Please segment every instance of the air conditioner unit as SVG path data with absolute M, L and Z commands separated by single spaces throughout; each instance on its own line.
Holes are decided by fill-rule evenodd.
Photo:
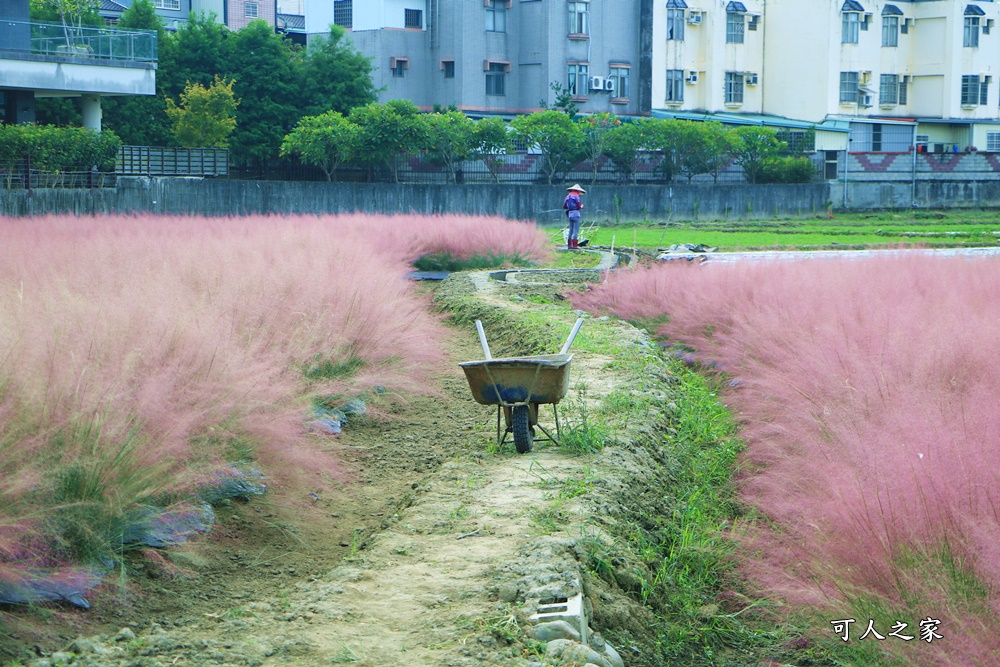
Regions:
M 603 77 L 595 76 L 590 78 L 590 90 L 604 90 L 605 85 L 605 81 Z
M 869 94 L 861 94 L 859 97 L 859 106 L 864 107 L 869 107 L 873 106 L 872 100 L 872 96 Z
M 697 84 L 699 77 L 698 72 L 691 71 L 689 75 L 685 80 L 687 84 Z
M 616 91 L 616 80 L 612 77 L 608 77 L 605 81 L 605 91 Z
M 870 83 L 872 72 L 870 71 L 859 71 L 859 83 L 864 84 Z
M 688 15 L 687 19 L 687 23 L 694 25 L 702 24 L 703 15 L 699 12 L 693 12 Z
M 745 83 L 750 86 L 758 84 L 758 73 L 748 73 L 745 78 Z

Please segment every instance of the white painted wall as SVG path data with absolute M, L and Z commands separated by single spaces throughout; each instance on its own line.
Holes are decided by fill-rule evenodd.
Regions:
M 762 0 L 743 0 L 746 7 L 744 40 L 742 44 L 726 44 L 727 15 L 725 10 L 728 0 L 689 0 L 686 17 L 700 12 L 701 24 L 685 23 L 684 40 L 666 40 L 667 11 L 665 2 L 656 2 L 653 15 L 652 88 L 652 108 L 676 111 L 691 111 L 759 113 L 762 109 L 764 24 L 761 20 L 756 31 L 746 29 L 751 14 L 760 14 L 763 6 Z M 758 73 L 758 85 L 744 85 L 744 102 L 738 105 L 725 105 L 725 88 L 726 72 Z M 682 102 L 666 101 L 666 71 L 683 69 L 686 77 L 692 72 L 698 72 L 698 83 L 684 85 L 684 98 Z

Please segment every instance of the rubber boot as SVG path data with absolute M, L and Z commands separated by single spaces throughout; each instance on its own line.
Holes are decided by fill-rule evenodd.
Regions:
M 569 242 L 569 248 L 572 249 L 578 249 L 578 240 L 576 239 L 569 239 L 568 244 Z

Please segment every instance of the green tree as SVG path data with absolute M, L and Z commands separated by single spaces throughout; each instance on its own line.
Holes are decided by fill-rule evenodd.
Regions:
M 199 83 L 190 83 L 181 94 L 179 106 L 169 97 L 166 102 L 166 113 L 172 122 L 172 131 L 179 143 L 185 147 L 203 147 L 224 148 L 228 146 L 228 138 L 236 127 L 237 122 L 235 116 L 237 107 L 240 103 L 233 92 L 233 80 L 225 81 L 216 76 L 211 85 L 206 88 Z
M 612 161 L 616 168 L 620 182 L 633 183 L 641 152 L 639 152 L 649 144 L 649 126 L 653 119 L 643 118 L 630 122 L 623 123 L 609 130 L 605 149 L 605 153 Z
M 506 163 L 506 158 L 511 146 L 510 134 L 507 125 L 502 118 L 494 116 L 480 119 L 475 122 L 474 135 L 474 147 L 471 155 L 482 159 L 494 181 L 499 183 L 499 168 Z
M 584 139 L 583 132 L 578 125 L 574 123 L 568 115 L 558 111 L 549 110 L 513 118 L 511 125 L 517 136 L 529 146 L 537 146 L 542 155 L 541 168 L 546 177 L 548 184 L 553 184 L 557 177 L 561 178 L 584 157 Z
M 32 20 L 45 22 L 58 23 L 62 25 L 65 42 L 68 51 L 72 51 L 71 47 L 75 45 L 82 46 L 80 40 L 83 34 L 80 28 L 84 26 L 103 26 L 104 22 L 98 11 L 100 4 L 97 0 L 29 0 L 29 15 Z
M 678 142 L 675 146 L 677 159 L 676 167 L 677 173 L 687 177 L 689 182 L 698 174 L 711 174 L 716 182 L 720 171 L 730 162 L 733 145 L 731 132 L 717 121 L 707 122 L 679 121 Z
M 647 147 L 660 153 L 661 158 L 656 170 L 662 174 L 665 181 L 670 182 L 682 171 L 682 162 L 684 153 L 691 141 L 691 133 L 688 128 L 689 122 L 675 119 L 651 119 L 646 127 Z
M 549 87 L 556 95 L 554 102 L 550 107 L 546 99 L 540 100 L 539 105 L 546 110 L 555 110 L 563 112 L 571 118 L 575 118 L 579 110 L 578 106 L 573 100 L 573 95 L 569 88 L 563 86 L 559 81 L 554 81 L 550 83 Z
M 377 101 L 377 92 L 371 78 L 371 59 L 354 50 L 342 27 L 333 25 L 327 38 L 311 38 L 304 58 L 302 74 L 302 89 L 303 107 L 307 115 L 318 115 L 330 110 L 346 114 L 353 108 Z
M 734 136 L 732 130 L 715 121 L 704 123 L 700 155 L 700 173 L 707 173 L 712 175 L 714 184 L 718 182 L 718 177 L 731 161 L 734 145 Z
M 733 155 L 735 163 L 741 166 L 748 183 L 758 183 L 769 163 L 779 157 L 786 144 L 778 140 L 776 136 L 777 132 L 773 128 L 758 126 L 742 126 L 734 129 Z
M 328 181 L 332 181 L 339 166 L 353 159 L 358 151 L 359 128 L 337 111 L 330 111 L 317 116 L 308 116 L 301 119 L 295 129 L 285 137 L 281 147 L 281 155 L 297 155 L 304 163 L 313 165 L 322 169 Z
M 600 164 L 600 159 L 604 156 L 612 130 L 622 123 L 613 113 L 601 112 L 579 119 L 577 122 L 584 134 L 584 154 L 591 163 L 592 171 L 591 185 L 596 182 Z
M 443 165 L 447 171 L 450 182 L 457 182 L 456 173 L 458 167 L 473 154 L 476 144 L 476 123 L 459 111 L 448 111 L 443 113 L 432 113 L 424 116 L 428 135 L 428 150 L 432 157 Z
M 170 69 L 165 71 L 161 68 L 157 73 L 157 79 L 163 78 L 163 90 L 167 97 L 173 97 L 179 94 L 189 82 L 199 83 L 206 87 L 211 84 L 216 75 L 233 78 L 230 64 L 233 40 L 237 34 L 228 30 L 225 25 L 217 23 L 215 13 L 203 14 L 196 14 L 192 12 L 185 23 L 181 24 L 171 41 L 174 60 Z
M 426 146 L 428 138 L 426 124 L 418 109 L 408 100 L 393 100 L 383 104 L 374 103 L 353 109 L 349 115 L 349 120 L 359 127 L 358 160 L 373 170 L 380 167 L 387 168 L 392 182 L 399 183 L 398 174 L 400 162 L 406 154 L 414 152 Z
M 256 20 L 237 32 L 230 39 L 230 64 L 228 75 L 236 80 L 234 89 L 241 102 L 237 115 L 238 127 L 231 140 L 232 153 L 237 162 L 263 165 L 278 155 L 284 136 L 289 133 L 303 115 L 297 106 L 300 96 L 298 91 L 300 70 L 296 59 L 293 55 L 291 42 L 276 33 L 266 21 Z
M 173 144 L 169 120 L 166 114 L 166 91 L 171 78 L 170 74 L 175 68 L 175 50 L 176 38 L 165 30 L 163 20 L 157 13 L 152 0 L 133 0 L 132 4 L 122 13 L 118 26 L 127 29 L 155 30 L 157 34 L 158 54 L 158 66 L 156 78 L 156 95 L 105 97 L 102 101 L 103 126 L 113 129 L 127 145 L 161 146 Z

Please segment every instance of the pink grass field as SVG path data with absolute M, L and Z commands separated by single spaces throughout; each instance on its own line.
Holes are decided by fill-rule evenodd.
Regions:
M 1000 260 L 901 256 L 884 259 L 660 266 L 612 275 L 606 284 L 573 300 L 575 306 L 638 320 L 669 317 L 656 332 L 670 342 L 683 342 L 738 381 L 722 395 L 740 424 L 747 445 L 738 479 L 741 497 L 774 524 L 759 521 L 741 532 L 748 556 L 744 571 L 766 595 L 791 603 L 793 609 L 818 609 L 856 619 L 854 645 L 871 617 L 882 634 L 903 614 L 914 631 L 918 620 L 929 616 L 942 621 L 937 642 L 866 639 L 873 653 L 891 652 L 906 665 L 1000 665 L 1000 450 Z M 831 625 L 816 625 L 816 633 L 832 634 Z
M 448 252 L 460 257 L 489 252 L 542 259 L 547 241 L 530 223 L 463 216 L 382 216 L 356 215 L 230 218 L 125 216 L 0 219 L 0 561 L 26 557 L 38 540 L 29 539 L 41 516 L 36 505 L 26 501 L 56 473 L 75 461 L 97 472 L 105 501 L 123 506 L 165 491 L 187 493 L 223 461 L 225 443 L 238 439 L 251 442 L 272 486 L 306 475 L 310 486 L 344 478 L 328 438 L 306 432 L 310 395 L 339 393 L 348 397 L 381 386 L 391 392 L 432 392 L 447 332 L 404 276 L 413 260 L 426 252 Z M 366 362 L 354 376 L 324 383 L 306 381 L 302 365 L 318 357 L 344 360 L 353 354 Z

